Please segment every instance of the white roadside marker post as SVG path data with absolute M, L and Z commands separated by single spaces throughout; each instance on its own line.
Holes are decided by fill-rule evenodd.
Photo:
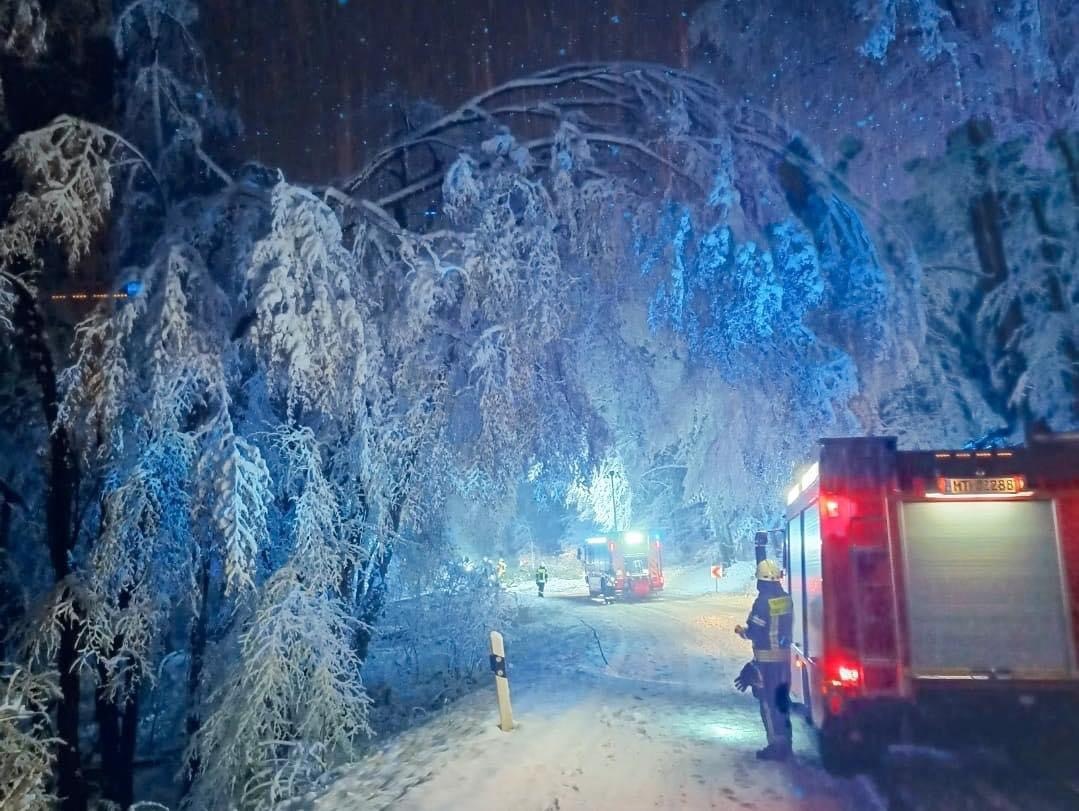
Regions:
M 490 634 L 491 648 L 490 665 L 495 677 L 495 682 L 500 718 L 500 729 L 506 732 L 511 731 L 514 727 L 508 679 L 508 666 L 506 662 L 503 635 L 499 632 L 493 630 Z

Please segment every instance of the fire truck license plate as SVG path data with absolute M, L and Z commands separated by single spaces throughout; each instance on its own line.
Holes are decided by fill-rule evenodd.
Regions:
M 979 494 L 1013 494 L 1021 492 L 1024 488 L 1025 481 L 1022 476 L 1015 475 L 986 478 L 949 478 L 941 477 L 937 479 L 938 491 L 943 494 L 956 495 Z

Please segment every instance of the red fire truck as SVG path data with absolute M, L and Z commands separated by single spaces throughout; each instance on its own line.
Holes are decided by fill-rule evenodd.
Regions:
M 643 597 L 663 589 L 664 583 L 660 537 L 632 530 L 611 535 L 589 538 L 584 546 L 583 559 L 590 596 L 608 599 L 618 596 L 632 596 Z
M 837 771 L 868 764 L 887 744 L 963 734 L 980 743 L 1001 730 L 1018 746 L 1026 734 L 1075 746 L 1079 738 L 1079 501 L 1079 444 L 1074 437 L 1048 436 L 1016 449 L 976 451 L 897 451 L 895 438 L 822 439 L 819 457 L 788 490 L 785 566 L 795 609 L 792 646 L 792 697 L 819 731 L 824 766 Z

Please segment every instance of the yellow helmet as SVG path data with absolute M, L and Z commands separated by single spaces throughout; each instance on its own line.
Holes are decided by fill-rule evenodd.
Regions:
M 780 566 L 772 560 L 765 559 L 758 563 L 756 571 L 756 578 L 759 580 L 774 582 L 782 582 L 783 572 Z

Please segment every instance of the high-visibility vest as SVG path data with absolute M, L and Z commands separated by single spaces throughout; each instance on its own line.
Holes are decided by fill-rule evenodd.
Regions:
M 747 620 L 746 635 L 752 643 L 753 647 L 754 660 L 758 662 L 784 662 L 789 660 L 793 621 L 793 602 L 789 595 L 777 584 L 773 586 L 763 589 L 756 599 Z

